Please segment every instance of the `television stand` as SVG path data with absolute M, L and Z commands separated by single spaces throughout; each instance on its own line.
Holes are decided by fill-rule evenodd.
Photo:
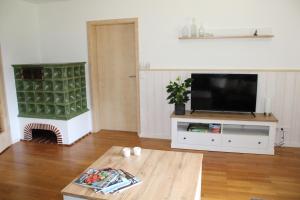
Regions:
M 256 115 L 254 112 L 253 112 L 251 112 L 251 116 L 252 114 L 255 119 Z
M 252 113 L 224 113 L 202 112 L 196 111 L 194 112 L 188 112 L 184 115 L 175 115 L 174 112 L 171 116 L 172 131 L 171 148 L 177 148 L 190 149 L 214 151 L 231 152 L 245 153 L 264 154 L 274 155 L 274 147 L 277 123 L 278 121 L 274 115 L 266 116 L 262 113 L 256 113 L 254 118 Z M 197 126 L 194 130 L 194 132 L 187 129 L 190 125 Z M 209 125 L 213 126 L 213 124 L 220 129 L 209 128 Z

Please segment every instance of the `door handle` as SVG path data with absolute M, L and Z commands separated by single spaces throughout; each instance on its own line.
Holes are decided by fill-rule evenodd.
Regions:
M 127 77 L 132 78 L 136 78 L 136 75 L 130 75 Z

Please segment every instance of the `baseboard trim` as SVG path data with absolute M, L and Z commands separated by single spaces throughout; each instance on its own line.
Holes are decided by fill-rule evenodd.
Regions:
M 140 135 L 137 135 L 141 138 L 156 139 L 171 140 L 171 137 L 169 136 L 162 136 L 164 137 L 158 135 L 162 135 L 163 134 L 153 135 L 145 134 L 141 133 Z
M 7 151 L 12 145 L 13 144 L 10 145 L 1 151 L 0 154 L 1 155 Z
M 89 132 L 87 133 L 73 142 L 70 144 L 61 144 L 64 146 L 70 147 L 71 146 L 83 139 L 89 135 L 93 133 L 91 132 Z
M 285 147 L 289 147 L 300 148 L 300 144 L 298 143 L 293 143 L 287 142 L 282 146 Z

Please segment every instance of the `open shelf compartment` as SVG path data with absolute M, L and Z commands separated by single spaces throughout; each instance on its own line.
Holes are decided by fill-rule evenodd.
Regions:
M 268 126 L 256 125 L 239 125 L 233 124 L 235 125 L 229 124 L 224 124 L 222 133 L 226 135 L 226 134 L 241 135 L 249 135 L 264 136 L 268 136 L 269 134 L 269 128 Z
M 177 130 L 181 132 L 198 133 L 218 134 L 220 134 L 222 130 L 222 124 L 218 123 L 201 123 L 183 122 L 178 122 L 177 125 Z

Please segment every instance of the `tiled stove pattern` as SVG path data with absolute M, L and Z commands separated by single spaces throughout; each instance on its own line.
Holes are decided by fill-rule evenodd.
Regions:
M 42 118 L 49 119 L 59 119 L 68 120 L 87 111 L 86 85 L 85 74 L 85 62 L 81 62 L 79 63 L 47 64 L 35 64 L 13 65 L 14 69 L 18 104 L 20 117 Z

